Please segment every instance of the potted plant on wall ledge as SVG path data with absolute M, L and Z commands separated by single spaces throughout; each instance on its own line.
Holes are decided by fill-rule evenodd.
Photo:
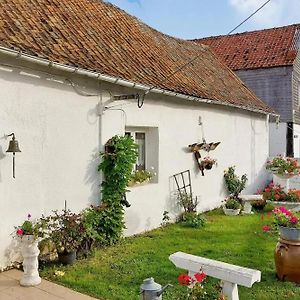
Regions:
M 156 176 L 156 174 L 153 167 L 151 167 L 150 170 L 137 170 L 132 173 L 130 180 L 128 183 L 129 188 L 130 187 L 143 185 L 149 183 L 154 176 Z
M 225 200 L 225 204 L 223 207 L 224 213 L 227 215 L 238 215 L 240 211 L 241 207 L 241 199 L 238 197 L 241 192 L 245 187 L 247 180 L 247 175 L 243 174 L 240 179 L 235 173 L 235 168 L 236 167 L 232 166 L 225 170 L 224 173 L 224 177 L 225 185 L 229 193 L 229 197 Z

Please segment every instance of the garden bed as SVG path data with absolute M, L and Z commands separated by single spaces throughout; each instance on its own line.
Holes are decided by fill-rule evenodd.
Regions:
M 181 272 L 168 259 L 169 255 L 177 251 L 181 251 L 246 267 L 260 270 L 262 274 L 262 282 L 255 284 L 251 289 L 239 287 L 240 299 L 254 300 L 285 299 L 300 299 L 300 290 L 295 284 L 278 281 L 275 276 L 274 257 L 273 259 L 277 236 L 268 234 L 262 232 L 261 214 L 233 217 L 227 217 L 220 211 L 215 211 L 207 214 L 208 222 L 206 228 L 196 229 L 190 228 L 179 225 L 172 225 L 137 236 L 124 239 L 119 245 L 97 250 L 91 258 L 79 261 L 68 267 L 57 266 L 44 268 L 41 275 L 46 278 L 92 296 L 107 300 L 125 300 L 138 299 L 140 285 L 146 277 L 154 277 L 155 281 L 163 285 L 171 283 L 175 286 L 166 291 L 162 298 L 166 300 L 176 300 L 185 289 L 177 284 L 177 277 Z M 59 270 L 65 272 L 65 276 L 55 276 L 54 272 Z

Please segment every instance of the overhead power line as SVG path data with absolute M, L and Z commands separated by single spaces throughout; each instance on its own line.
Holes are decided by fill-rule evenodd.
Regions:
M 172 77 L 177 73 L 184 69 L 195 61 L 199 58 L 201 54 L 198 55 L 188 61 L 184 64 L 180 66 L 167 76 L 159 82 L 162 83 L 163 83 Z M 256 14 L 272 0 L 267 0 L 257 9 L 250 15 L 235 27 L 231 30 L 224 36 L 226 36 L 232 33 Z M 138 100 L 138 106 L 140 109 L 143 105 L 145 97 L 147 94 L 157 87 L 157 85 L 154 85 L 144 92 L 144 93 Z

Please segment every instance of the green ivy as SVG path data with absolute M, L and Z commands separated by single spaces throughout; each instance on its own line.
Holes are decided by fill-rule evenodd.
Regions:
M 124 225 L 124 210 L 122 204 L 123 195 L 125 194 L 128 184 L 131 178 L 132 171 L 138 155 L 137 146 L 134 142 L 131 137 L 125 136 L 115 136 L 106 143 L 105 151 L 100 153 L 102 161 L 98 167 L 98 172 L 103 171 L 104 178 L 101 191 L 102 195 L 102 203 L 100 207 L 96 208 L 92 208 L 87 211 L 86 219 L 91 226 L 90 230 L 96 240 L 102 244 L 112 244 L 118 241 L 121 236 Z

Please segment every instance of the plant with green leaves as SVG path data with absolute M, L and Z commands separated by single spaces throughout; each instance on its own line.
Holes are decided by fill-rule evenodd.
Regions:
M 184 210 L 184 212 L 196 212 L 196 208 L 198 204 L 197 196 L 196 198 L 192 198 L 192 194 L 190 194 L 184 191 L 181 191 L 177 193 L 177 198 L 179 206 L 181 206 Z
M 101 186 L 102 200 L 101 206 L 88 209 L 85 214 L 85 221 L 88 227 L 90 237 L 102 244 L 112 244 L 118 241 L 121 236 L 124 225 L 124 210 L 122 204 L 122 200 L 131 177 L 132 171 L 138 155 L 137 146 L 131 137 L 127 136 L 120 136 L 116 135 L 109 140 L 105 146 L 105 151 L 100 153 L 102 161 L 98 167 L 98 172 L 103 171 L 104 179 Z
M 229 193 L 230 198 L 234 198 L 238 199 L 238 196 L 240 193 L 245 187 L 246 183 L 248 179 L 246 174 L 243 174 L 240 179 L 235 173 L 235 166 L 230 166 L 227 171 L 226 169 L 224 172 L 224 176 L 225 184 Z

